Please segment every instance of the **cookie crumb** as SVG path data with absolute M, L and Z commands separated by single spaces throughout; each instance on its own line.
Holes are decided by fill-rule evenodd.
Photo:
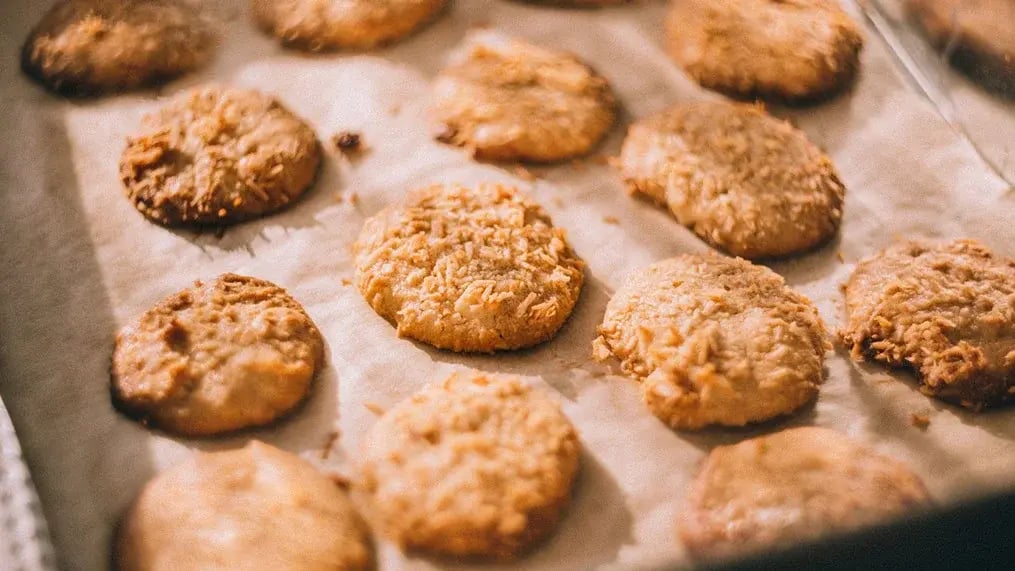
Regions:
M 337 149 L 344 154 L 351 155 L 361 153 L 364 149 L 361 133 L 353 131 L 342 131 L 332 136 L 332 142 Z
M 336 486 L 343 490 L 347 490 L 351 488 L 351 482 L 349 478 L 343 475 L 333 473 L 328 475 L 328 476 Z
M 837 251 L 836 254 L 836 259 L 837 259 L 839 263 L 845 263 L 844 257 L 841 251 Z
M 400 113 L 401 109 L 401 103 L 397 103 L 392 105 L 389 109 L 389 114 L 393 116 L 397 116 Z
M 381 415 L 385 413 L 385 408 L 378 404 L 371 401 L 364 402 L 364 407 L 373 413 L 377 415 Z
M 607 215 L 602 218 L 604 223 L 614 225 L 618 225 L 620 221 L 617 217 L 611 215 Z
M 535 181 L 537 178 L 530 170 L 521 165 L 515 165 L 512 170 L 515 175 L 524 180 L 529 181 Z
M 331 453 L 333 447 L 340 435 L 339 430 L 333 430 L 327 434 L 324 445 L 321 450 L 320 456 L 321 460 L 327 460 Z
M 922 430 L 926 430 L 930 423 L 930 417 L 925 413 L 911 413 L 910 420 L 911 424 L 915 427 Z
M 348 198 L 349 203 L 355 206 L 359 204 L 359 197 L 357 193 L 355 192 L 351 192 Z
M 348 278 L 342 278 L 341 281 L 341 285 L 345 286 L 349 286 L 352 284 L 352 280 Z

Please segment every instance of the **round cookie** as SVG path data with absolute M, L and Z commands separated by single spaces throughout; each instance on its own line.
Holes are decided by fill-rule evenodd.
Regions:
M 232 569 L 257 570 L 354 571 L 372 569 L 374 556 L 367 528 L 345 493 L 333 481 L 299 457 L 254 440 L 241 449 L 208 453 L 198 452 L 192 458 L 152 479 L 143 489 L 119 524 L 114 550 L 115 567 L 120 571 L 173 571 L 191 569 Z
M 782 278 L 767 268 L 743 260 L 711 255 L 684 255 L 658 262 L 632 276 L 611 298 L 593 348 L 593 357 L 600 362 L 617 358 L 624 373 L 641 383 L 643 399 L 654 415 L 676 429 L 697 429 L 709 425 L 740 426 L 789 414 L 815 398 L 822 378 L 824 353 L 829 347 L 821 319 L 811 302 L 787 287 Z
M 929 503 L 928 494 L 921 480 L 903 464 L 855 442 L 835 430 L 813 427 L 801 427 L 713 449 L 691 485 L 678 524 L 678 536 L 694 558 L 714 559 L 748 554 L 769 548 L 799 544 L 826 534 L 856 529 L 917 510 Z
M 270 423 L 294 409 L 308 394 L 311 382 L 323 362 L 323 338 L 303 308 L 281 288 L 265 280 L 226 273 L 209 283 L 195 282 L 195 286 L 169 296 L 118 333 L 112 359 L 111 390 L 114 404 L 128 415 L 175 434 L 191 436 L 212 435 Z
M 986 86 L 1010 97 L 1015 97 L 1015 35 L 1012 31 L 1012 26 L 1015 21 L 1015 3 L 1010 0 L 906 0 L 907 11 L 922 29 L 932 44 L 939 50 L 947 50 L 952 63 Z
M 859 55 L 863 42 L 859 28 L 834 0 L 672 0 L 666 25 L 668 49 L 671 56 L 690 76 L 703 86 L 737 97 L 759 97 L 798 102 L 824 98 L 841 90 L 853 80 L 859 68 Z
M 771 117 L 757 106 L 714 101 L 682 104 L 631 125 L 618 161 L 627 189 L 667 206 L 677 219 L 709 243 L 735 255 L 753 259 L 788 255 L 809 250 L 833 237 L 839 226 L 843 213 L 844 188 L 830 159 L 790 123 Z
M 582 289 L 584 264 L 569 246 L 564 230 L 554 227 L 545 210 L 515 188 L 498 184 L 484 184 L 474 188 L 438 185 L 411 191 L 403 204 L 390 206 L 366 222 L 355 246 L 356 286 L 370 305 L 381 316 L 395 324 L 399 335 L 453 351 L 488 352 L 521 348 L 541 343 L 553 337 L 571 313 Z
M 446 555 L 512 559 L 552 532 L 568 502 L 579 466 L 580 444 L 574 428 L 553 400 L 515 379 L 499 380 L 476 375 L 453 376 L 406 399 L 384 414 L 366 435 L 361 449 L 360 486 L 371 498 L 377 521 L 386 534 L 402 547 Z
M 135 88 L 174 78 L 203 65 L 211 57 L 214 35 L 193 9 L 177 0 L 61 0 L 50 9 L 33 29 L 22 47 L 21 64 L 25 73 L 53 91 L 71 95 L 85 95 Z
M 865 356 L 892 366 L 911 368 L 922 381 L 921 392 L 976 410 L 1015 401 L 1015 260 L 995 255 L 983 245 L 973 240 L 958 240 L 935 244 L 915 242 L 899 243 L 860 263 L 845 286 L 847 325 L 839 334 L 858 360 Z
M 321 161 L 321 151 L 313 129 L 273 98 L 255 91 L 218 87 L 207 87 L 190 91 L 175 98 L 160 111 L 145 118 L 145 131 L 129 140 L 120 160 L 120 175 L 128 197 L 138 210 L 150 219 L 164 225 L 222 226 L 265 215 L 282 209 L 301 196 L 314 181 Z
M 344 49 L 366 49 L 398 40 L 410 34 L 429 21 L 446 6 L 447 0 L 252 0 L 251 4 L 255 19 L 261 27 L 281 40 L 284 44 L 301 49 L 314 51 Z
M 471 31 L 435 82 L 431 114 L 437 139 L 443 142 L 465 147 L 479 160 L 552 162 L 587 154 L 605 135 L 616 119 L 616 102 L 608 82 L 571 54 L 535 46 L 490 30 Z

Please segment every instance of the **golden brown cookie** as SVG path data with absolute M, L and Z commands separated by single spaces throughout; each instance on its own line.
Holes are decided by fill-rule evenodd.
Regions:
M 281 288 L 265 280 L 226 273 L 209 283 L 195 282 L 194 286 L 166 298 L 118 333 L 112 361 L 111 390 L 115 405 L 129 415 L 172 433 L 191 436 L 212 435 L 270 423 L 294 409 L 308 394 L 311 382 L 323 362 L 323 340 L 319 331 L 302 307 Z
M 691 485 L 678 524 L 679 537 L 694 558 L 713 559 L 747 554 L 769 548 L 799 544 L 826 534 L 859 528 L 916 511 L 930 502 L 922 480 L 903 464 L 855 442 L 838 432 L 819 427 L 801 427 L 713 449 Z
M 703 86 L 737 97 L 760 97 L 796 102 L 820 99 L 840 91 L 852 81 L 859 69 L 859 55 L 863 42 L 860 29 L 834 0 L 672 0 L 666 25 L 669 54 L 689 75 Z
M 675 429 L 696 429 L 709 425 L 739 426 L 791 413 L 815 398 L 822 379 L 824 354 L 829 347 L 821 319 L 810 301 L 787 287 L 782 278 L 769 269 L 744 260 L 712 255 L 684 255 L 658 262 L 629 278 L 610 300 L 592 352 L 597 361 L 618 360 L 624 373 L 641 383 L 643 398 L 652 413 Z
M 568 244 L 564 230 L 554 227 L 548 213 L 516 188 L 497 184 L 484 184 L 473 188 L 437 185 L 410 192 L 404 203 L 388 207 L 366 222 L 356 244 L 356 286 L 377 313 L 397 326 L 397 334 L 453 351 L 487 352 L 521 348 L 541 343 L 553 337 L 571 313 L 582 289 L 584 265 Z
M 1015 3 L 1011 0 L 906 0 L 907 11 L 922 29 L 931 43 L 939 50 L 947 50 L 952 63 L 985 85 L 1011 97 L 1015 96 Z
M 193 8 L 177 0 L 61 0 L 53 6 L 33 29 L 22 47 L 21 64 L 24 72 L 51 90 L 69 95 L 85 95 L 135 88 L 174 78 L 202 65 L 211 57 L 214 35 Z
M 605 135 L 616 119 L 616 102 L 608 82 L 571 54 L 539 47 L 491 30 L 478 30 L 470 33 L 435 82 L 431 113 L 437 140 L 467 148 L 477 158 L 482 160 L 552 162 L 587 154 Z
M 315 179 L 321 159 L 321 151 L 313 129 L 273 98 L 256 91 L 219 87 L 205 87 L 181 94 L 160 111 L 145 118 L 145 131 L 129 140 L 120 160 L 120 175 L 128 197 L 140 212 L 155 222 L 169 226 L 188 225 L 222 226 L 272 213 L 285 207 L 304 194 Z
M 839 334 L 858 360 L 865 356 L 892 366 L 911 368 L 921 380 L 923 393 L 956 403 L 974 410 L 1015 400 L 1015 261 L 995 254 L 975 240 L 958 240 L 939 244 L 911 242 L 897 244 L 860 263 L 845 286 L 847 325 Z
M 553 400 L 515 379 L 499 380 L 476 374 L 449 377 L 405 400 L 383 415 L 367 434 L 361 447 L 360 486 L 370 495 L 377 521 L 387 535 L 405 549 L 416 549 L 436 554 L 507 559 L 515 557 L 552 532 L 569 500 L 579 465 L 580 444 L 574 428 Z
M 682 104 L 631 125 L 623 146 L 618 167 L 631 194 L 641 194 L 668 207 L 677 219 L 706 241 L 734 255 L 750 258 L 778 257 L 806 251 L 828 240 L 838 230 L 843 210 L 844 188 L 830 159 L 811 142 L 804 133 L 785 122 L 772 117 L 757 106 L 714 101 Z
M 254 440 L 241 449 L 198 454 L 154 478 L 143 489 L 121 521 L 115 542 L 114 564 L 119 571 L 181 571 L 207 569 L 334 571 L 359 571 L 373 568 L 373 550 L 366 526 L 345 493 L 333 481 L 299 457 Z
M 261 27 L 281 40 L 284 44 L 301 49 L 314 51 L 344 49 L 366 49 L 398 40 L 410 34 L 429 21 L 446 6 L 447 0 L 251 0 L 252 9 L 256 20 Z

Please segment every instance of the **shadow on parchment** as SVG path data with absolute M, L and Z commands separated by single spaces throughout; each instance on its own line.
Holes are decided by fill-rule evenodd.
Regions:
M 64 103 L 26 83 L 13 88 L 20 96 L 0 112 L 5 126 L 12 132 L 34 134 L 5 145 L 0 202 L 4 245 L 0 252 L 2 303 L 0 307 L 0 385 L 14 421 L 47 518 L 57 556 L 65 568 L 98 569 L 106 567 L 113 525 L 143 484 L 153 475 L 146 430 L 114 412 L 109 399 L 109 365 L 116 324 L 90 234 L 75 176 L 73 156 L 63 117 Z
M 892 378 L 887 382 L 904 384 L 914 392 L 919 393 L 921 382 L 911 370 L 904 368 L 890 368 L 875 362 L 856 362 L 850 359 L 846 349 L 838 347 L 837 351 L 849 360 L 850 381 L 856 393 L 861 397 L 865 406 L 872 410 L 884 410 L 887 406 L 883 398 L 875 393 L 870 387 L 861 372 L 868 376 L 887 375 Z M 1015 442 L 1015 424 L 1012 420 L 1013 404 L 992 408 L 978 412 L 932 397 L 920 394 L 926 401 L 926 406 L 937 411 L 947 410 L 955 416 L 964 424 L 981 429 L 995 436 Z M 927 450 L 923 456 L 934 459 L 934 465 L 961 464 L 966 459 L 948 454 L 945 450 L 935 447 L 931 451 L 926 449 L 934 444 L 934 440 L 926 437 L 921 431 L 914 431 L 909 424 L 909 418 L 902 418 L 890 432 L 882 435 L 884 439 L 899 438 L 906 441 L 907 446 L 915 450 Z M 895 416 L 886 412 L 883 417 Z

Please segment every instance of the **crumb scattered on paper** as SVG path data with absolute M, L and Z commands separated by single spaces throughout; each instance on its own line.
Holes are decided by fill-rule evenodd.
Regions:
M 930 423 L 930 419 L 928 415 L 924 413 L 912 413 L 910 419 L 911 424 L 915 427 L 922 430 L 926 430 Z
M 329 475 L 334 484 L 343 490 L 347 490 L 351 487 L 351 483 L 349 478 L 343 475 L 333 473 Z
M 372 401 L 367 401 L 363 403 L 365 408 L 366 408 L 373 413 L 377 415 L 382 415 L 385 411 L 384 407 Z
M 332 450 L 340 435 L 339 430 L 333 430 L 326 435 L 324 446 L 322 447 L 320 456 L 322 460 L 327 460 L 330 455 Z
M 845 263 L 844 257 L 841 251 L 837 251 L 836 254 L 836 259 L 837 259 L 839 263 Z
M 614 225 L 618 225 L 620 221 L 619 220 L 616 216 L 610 215 L 606 215 L 602 218 L 604 223 Z
M 515 175 L 524 180 L 533 181 L 537 179 L 534 173 L 533 173 L 522 165 L 515 165 L 512 170 Z
M 364 149 L 361 133 L 353 131 L 341 131 L 332 136 L 332 142 L 337 149 L 344 154 L 349 155 L 355 155 L 361 153 Z

